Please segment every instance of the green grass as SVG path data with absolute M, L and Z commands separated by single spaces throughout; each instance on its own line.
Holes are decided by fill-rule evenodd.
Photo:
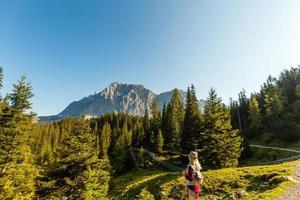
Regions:
M 254 147 L 251 147 L 252 155 L 248 158 L 241 161 L 240 164 L 241 166 L 246 165 L 255 165 L 259 163 L 268 162 L 273 161 L 279 159 L 286 158 L 300 154 L 298 153 L 285 151 L 279 150 L 266 149 Z
M 284 192 L 286 187 L 293 184 L 286 177 L 294 175 L 294 168 L 297 162 L 297 161 L 276 165 L 235 168 L 231 168 L 218 170 L 211 170 L 204 172 L 205 178 L 203 186 L 203 194 L 202 199 L 206 200 L 215 199 L 221 199 L 227 196 L 233 196 L 237 199 L 247 199 L 251 200 L 258 199 L 269 200 L 274 199 Z M 133 199 L 145 186 L 151 193 L 155 195 L 157 199 L 184 199 L 185 188 L 184 183 L 184 178 L 180 176 L 180 173 L 173 173 L 162 171 L 136 170 L 121 176 L 113 178 L 111 184 L 110 194 L 113 199 Z
M 275 139 L 271 140 L 270 142 L 266 143 L 262 142 L 262 140 L 251 140 L 250 143 L 253 144 L 260 145 L 264 145 L 274 147 L 288 148 L 289 149 L 300 150 L 300 140 L 292 142 L 285 142 L 281 140 Z
M 218 199 L 218 198 L 232 195 L 239 199 L 266 199 L 264 200 L 274 199 L 284 192 L 285 187 L 291 185 L 292 183 L 288 181 L 287 176 L 292 176 L 294 173 L 294 169 L 297 162 L 291 162 L 283 164 L 278 165 L 260 166 L 248 167 L 236 168 L 232 168 L 217 170 L 212 170 L 205 173 L 206 179 L 204 185 L 204 191 L 205 199 Z
M 149 191 L 153 194 L 155 194 L 159 191 L 160 187 L 160 185 L 167 183 L 174 180 L 178 177 L 178 173 L 167 172 L 163 171 L 149 170 L 136 170 L 138 171 L 133 171 L 121 176 L 113 178 L 110 185 L 111 185 L 110 190 L 110 196 L 114 199 L 121 200 L 134 198 L 142 189 L 146 187 L 148 191 Z

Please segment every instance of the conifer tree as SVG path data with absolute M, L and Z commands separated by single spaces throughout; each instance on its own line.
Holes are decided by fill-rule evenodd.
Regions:
M 176 111 L 174 112 L 177 113 L 177 120 L 178 122 L 182 122 L 184 118 L 184 106 L 182 100 L 182 96 L 181 98 L 180 91 L 176 88 L 175 87 L 172 98 L 170 104 L 171 102 L 171 106 L 175 109 L 172 109 Z M 196 98 L 196 94 L 194 94 L 195 96 Z M 194 93 L 196 92 L 194 91 L 193 91 Z
M 168 129 L 167 120 L 168 120 L 167 117 L 167 106 L 165 102 L 164 103 L 162 111 L 162 115 L 161 128 L 164 138 L 166 135 L 168 130 L 166 129 Z
M 178 152 L 180 148 L 181 132 L 182 128 L 182 124 L 184 116 L 184 111 L 183 104 L 181 101 L 181 97 L 178 89 L 174 89 L 173 95 L 169 104 L 168 105 L 166 113 L 166 118 L 165 120 L 167 124 L 166 129 L 165 137 L 166 145 L 166 149 L 172 152 Z
M 39 148 L 38 147 L 39 153 L 38 160 L 40 164 L 45 164 L 43 163 L 47 162 L 51 164 L 54 162 L 54 158 L 52 146 L 51 141 L 54 133 L 53 132 L 53 125 L 51 124 L 47 125 L 45 125 L 41 127 L 40 126 L 39 132 L 40 130 L 41 140 L 38 142 L 40 143 Z
M 245 135 L 246 135 L 249 127 L 249 100 L 246 95 L 246 91 L 244 89 L 237 95 L 239 96 L 238 101 L 238 111 L 240 123 L 240 132 Z
M 144 136 L 144 140 L 142 146 L 147 147 L 148 149 L 149 145 L 149 138 L 151 137 L 150 122 L 148 110 L 147 108 L 145 111 L 145 113 L 142 120 L 142 124 L 144 132 L 145 138 Z
M 138 122 L 134 122 L 136 123 L 133 128 L 132 131 L 132 147 L 141 147 L 144 139 L 144 131 L 140 124 Z
M 261 107 L 264 114 L 264 121 L 266 122 L 265 127 L 272 133 L 273 137 L 282 138 L 283 138 L 288 135 L 285 131 L 282 130 L 284 123 L 282 123 L 281 117 L 283 110 L 283 102 L 282 89 L 278 87 L 276 78 L 269 76 L 266 83 L 264 83 L 261 91 L 262 99 L 261 97 L 262 105 L 264 106 Z M 281 137 L 283 133 L 284 137 Z
M 86 199 L 106 199 L 107 197 L 109 177 L 109 163 L 107 159 L 103 159 L 101 160 L 98 158 L 96 134 L 92 133 L 89 122 L 82 117 L 81 118 L 75 119 L 73 123 L 72 122 L 71 132 L 65 135 L 65 138 L 63 143 L 65 152 L 61 154 L 62 156 L 61 164 L 67 164 L 67 172 L 63 172 L 69 175 L 67 179 L 70 183 L 70 188 L 66 191 L 67 197 L 69 194 L 71 198 Z
M 237 101 L 232 99 L 231 97 L 230 100 L 230 106 L 231 120 L 233 128 L 238 129 L 239 129 L 240 132 L 242 129 L 241 120 L 240 116 L 239 105 Z
M 207 167 L 214 168 L 219 168 L 237 166 L 241 151 L 241 139 L 238 135 L 238 130 L 232 129 L 231 122 L 230 113 L 226 106 L 221 102 L 221 98 L 217 97 L 217 95 L 214 89 L 210 89 L 209 96 L 206 102 L 204 116 L 203 128 L 201 137 L 202 141 L 200 148 L 201 148 L 201 157 L 202 161 Z
M 101 131 L 100 138 L 100 155 L 99 153 L 100 158 L 107 158 L 108 154 L 107 153 L 110 145 L 111 129 L 109 123 L 106 122 L 103 127 Z
M 162 153 L 163 152 L 164 140 L 163 135 L 161 130 L 159 128 L 158 134 L 156 140 L 156 146 L 155 144 L 156 148 L 156 152 L 158 153 Z
M 31 135 L 33 131 L 33 126 L 32 122 L 33 118 L 33 114 L 26 113 L 31 107 L 30 98 L 33 96 L 31 84 L 25 81 L 27 80 L 23 76 L 19 82 L 13 85 L 13 91 L 8 97 L 11 106 L 8 107 L 9 111 L 9 115 L 6 114 L 5 118 L 0 121 L 4 126 L 0 134 L 5 145 L 1 149 L 1 154 L 6 152 L 6 155 L 2 156 L 0 182 L 0 199 L 29 199 L 33 198 L 35 191 L 35 179 L 38 174 L 38 170 L 34 164 L 34 157 L 32 153 L 32 146 Z
M 130 161 L 130 157 L 129 150 L 131 148 L 132 140 L 132 133 L 128 128 L 127 124 L 127 120 L 124 120 L 123 126 L 121 130 L 117 139 L 115 147 L 113 148 L 111 152 L 110 157 L 112 161 L 113 168 L 116 170 L 116 174 L 118 174 L 123 172 L 131 168 L 131 165 L 134 164 L 128 161 Z
M 131 131 L 128 130 L 127 121 L 128 120 L 125 120 L 123 126 L 121 130 L 121 135 L 120 135 L 118 140 L 117 142 L 118 146 L 122 147 L 122 149 L 130 147 L 132 140 L 132 135 Z
M 249 106 L 249 120 L 250 124 L 249 127 L 249 132 L 251 133 L 247 134 L 252 137 L 256 137 L 257 135 L 261 130 L 262 117 L 260 111 L 258 102 L 256 96 L 253 95 L 250 99 Z
M 157 99 L 155 99 L 152 104 L 151 111 L 150 128 L 150 147 L 149 145 L 150 150 L 155 150 L 155 143 L 158 133 L 158 132 L 161 127 L 161 115 L 158 104 Z
M 193 150 L 193 151 L 197 149 L 199 144 L 200 128 L 200 112 L 194 86 L 192 84 L 191 88 L 188 88 L 187 93 L 187 97 L 186 102 L 184 119 L 183 126 L 183 130 L 181 140 L 181 149 L 183 154 L 185 154 Z

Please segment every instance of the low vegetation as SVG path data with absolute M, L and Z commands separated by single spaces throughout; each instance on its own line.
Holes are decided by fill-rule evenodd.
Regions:
M 262 163 L 274 161 L 279 159 L 286 158 L 300 154 L 298 153 L 292 152 L 279 150 L 267 149 L 252 147 L 251 148 L 251 155 L 250 155 L 246 158 L 240 161 L 239 165 L 241 166 L 252 165 L 256 165 Z
M 258 138 L 257 140 L 253 140 L 249 143 L 259 145 L 264 145 L 272 147 L 278 147 L 285 148 L 289 149 L 298 150 L 300 151 L 300 140 L 296 140 L 292 142 L 286 142 L 281 140 L 275 139 L 270 140 L 272 141 L 264 142 L 260 140 Z
M 288 177 L 293 176 L 294 172 L 294 168 L 297 162 L 295 161 L 277 165 L 262 166 L 222 169 L 204 171 L 205 179 L 202 189 L 203 194 L 202 199 L 207 200 L 228 198 L 229 199 L 245 199 L 249 200 L 260 199 L 268 200 L 274 199 L 284 192 L 285 188 L 293 184 Z M 184 178 L 180 176 L 180 173 L 167 172 L 163 171 L 137 170 L 115 178 L 113 178 L 111 182 L 110 195 L 113 199 L 139 199 L 142 190 L 146 190 L 152 194 L 155 198 L 160 200 L 165 199 L 184 199 L 185 191 Z

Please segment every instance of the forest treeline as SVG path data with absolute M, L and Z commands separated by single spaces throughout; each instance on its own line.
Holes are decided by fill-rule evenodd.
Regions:
M 179 91 L 175 88 L 171 101 L 160 110 L 156 100 L 150 110 L 146 111 L 144 116 L 133 116 L 122 113 L 111 113 L 91 119 L 85 119 L 84 117 L 64 119 L 60 121 L 46 124 L 34 124 L 35 114 L 31 112 L 31 104 L 30 100 L 33 95 L 31 84 L 23 77 L 13 87 L 13 91 L 0 99 L 0 199 L 29 199 L 33 198 L 48 199 L 57 199 L 64 196 L 73 199 L 107 199 L 110 179 L 129 170 L 147 166 L 147 160 L 141 155 L 134 153 L 133 148 L 143 148 L 161 155 L 181 155 L 193 150 L 199 151 L 201 164 L 207 169 L 214 169 L 237 166 L 241 155 L 245 158 L 249 155 L 248 142 L 253 139 L 261 139 L 265 144 L 275 139 L 287 141 L 293 141 L 300 138 L 299 114 L 300 104 L 300 67 L 283 71 L 279 78 L 269 77 L 262 87 L 260 92 L 251 94 L 248 98 L 245 91 L 240 92 L 237 100 L 231 100 L 228 106 L 224 104 L 214 89 L 210 89 L 208 96 L 205 102 L 204 110 L 200 110 L 194 86 L 190 86 L 187 91 L 186 101 L 182 102 Z M 3 72 L 0 67 L 0 89 L 2 88 Z
M 252 140 L 255 140 L 267 144 L 275 140 L 277 140 L 289 143 L 296 141 L 300 139 L 300 65 L 296 68 L 287 69 L 281 72 L 278 78 L 269 76 L 266 82 L 261 86 L 261 90 L 256 93 L 252 93 L 248 98 L 244 89 L 238 95 L 238 100 L 230 100 L 231 119 L 233 127 L 240 130 L 240 134 L 244 139 L 244 152 L 243 157 L 247 157 L 251 153 L 246 145 Z

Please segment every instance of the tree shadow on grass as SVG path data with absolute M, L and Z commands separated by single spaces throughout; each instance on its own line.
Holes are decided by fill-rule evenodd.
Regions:
M 181 175 L 174 173 L 163 173 L 154 178 L 149 178 L 149 180 L 145 180 L 144 182 L 140 176 L 139 179 L 135 179 L 136 182 L 141 181 L 141 183 L 136 185 L 134 185 L 134 179 L 133 178 L 130 182 L 133 183 L 133 186 L 124 192 L 120 191 L 124 188 L 120 188 L 119 192 L 119 194 L 114 194 L 112 199 L 117 200 L 129 200 L 134 199 L 134 198 L 143 188 L 147 188 L 148 191 L 153 194 L 158 194 L 160 189 L 160 185 L 161 185 L 175 179 Z M 131 184 L 129 182 L 128 186 Z
M 286 179 L 286 178 L 277 173 L 267 173 L 265 174 L 260 175 L 256 176 L 250 175 L 245 175 L 245 179 L 246 178 L 250 180 L 250 184 L 246 189 L 247 192 L 255 192 L 259 193 L 274 189 L 274 188 L 278 187 L 279 184 L 287 180 Z

